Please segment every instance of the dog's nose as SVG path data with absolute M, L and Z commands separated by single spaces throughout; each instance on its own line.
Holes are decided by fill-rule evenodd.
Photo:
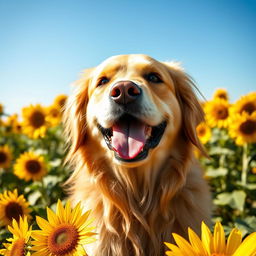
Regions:
M 110 96 L 112 100 L 119 104 L 126 104 L 134 101 L 139 98 L 139 97 L 142 93 L 142 92 L 138 85 L 137 85 L 131 81 L 120 81 L 113 85 L 113 86 L 111 89 Z

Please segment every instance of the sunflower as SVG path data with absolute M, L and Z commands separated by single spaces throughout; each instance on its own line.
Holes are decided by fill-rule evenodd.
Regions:
M 24 152 L 16 161 L 16 162 L 14 166 L 14 174 L 20 178 L 21 179 L 23 179 L 27 181 L 32 180 L 36 181 L 37 180 L 41 180 L 44 175 L 45 175 L 47 171 L 46 164 L 43 157 L 38 155 L 33 152 Z
M 231 137 L 235 139 L 237 145 L 242 145 L 245 143 L 256 143 L 256 112 L 255 112 L 251 115 L 244 113 L 241 115 L 237 114 L 233 116 L 229 129 L 230 138 Z
M 55 126 L 59 124 L 60 124 L 62 116 L 62 112 L 61 112 L 60 108 L 55 105 L 52 105 L 47 108 L 47 113 L 46 120 L 52 125 L 50 126 Z
M 237 114 L 241 114 L 245 112 L 246 113 L 250 115 L 254 113 L 256 110 L 256 92 L 252 92 L 248 94 L 244 96 L 243 96 L 231 107 L 230 112 L 232 115 Z
M 2 115 L 4 111 L 3 105 L 1 103 L 0 105 L 0 115 Z
M 6 128 L 7 128 L 7 132 L 9 132 L 18 133 L 18 134 L 22 132 L 22 126 L 19 120 L 18 119 L 18 115 L 16 114 L 15 114 L 8 116 L 8 117 L 4 124 L 5 124 Z
M 57 96 L 54 100 L 53 105 L 55 105 L 59 110 L 63 110 L 64 107 L 67 99 L 67 95 L 61 94 Z
M 229 97 L 228 96 L 227 90 L 225 89 L 218 89 L 214 92 L 213 97 L 213 99 L 219 99 L 217 98 L 222 99 L 223 99 L 227 101 L 228 101 Z
M 45 108 L 38 104 L 36 105 L 31 105 L 22 109 L 23 123 L 23 129 L 24 133 L 28 135 L 30 137 L 35 139 L 40 137 L 44 137 L 48 126 L 49 126 L 48 122 L 46 121 L 46 117 L 47 113 Z
M 227 128 L 229 121 L 229 108 L 230 104 L 225 100 L 219 98 L 212 101 L 207 102 L 204 108 L 206 115 L 206 119 L 207 123 L 210 127 Z
M 199 124 L 196 129 L 198 138 L 199 138 L 202 143 L 205 144 L 210 140 L 211 136 L 211 130 L 209 126 L 204 122 L 203 122 Z
M 27 219 L 27 217 L 24 217 L 24 219 L 20 217 L 19 222 L 19 223 L 14 219 L 13 218 L 12 225 L 13 226 L 8 226 L 9 231 L 13 234 L 13 238 L 7 239 L 8 243 L 3 244 L 5 247 L 5 249 L 0 250 L 0 255 L 11 256 L 29 256 L 30 254 L 28 251 L 26 254 L 26 246 L 28 243 L 30 239 L 32 231 L 32 227 L 29 227 Z
M 11 224 L 13 218 L 14 219 L 18 220 L 20 216 L 27 216 L 29 219 L 31 210 L 28 208 L 29 206 L 28 202 L 26 200 L 23 195 L 18 196 L 18 193 L 16 188 L 13 192 L 10 191 L 6 191 L 2 194 L 0 194 L 0 226 L 4 225 L 8 225 Z
M 201 228 L 201 239 L 197 236 L 193 230 L 189 228 L 188 232 L 189 236 L 189 242 L 177 234 L 173 234 L 174 239 L 177 245 L 165 243 L 167 247 L 172 251 L 166 251 L 166 255 L 171 256 L 221 256 L 254 256 L 256 252 L 256 231 L 250 235 L 242 242 L 242 234 L 238 229 L 234 228 L 231 232 L 226 243 L 224 230 L 220 222 L 216 222 L 213 235 L 207 226 L 203 222 Z
M 0 168 L 9 168 L 11 164 L 11 162 L 12 156 L 11 151 L 8 145 L 3 145 L 5 146 L 0 146 Z
M 33 245 L 32 250 L 36 252 L 32 254 L 35 256 L 46 256 L 50 255 L 55 256 L 81 256 L 86 254 L 83 248 L 83 245 L 96 241 L 93 237 L 96 233 L 91 232 L 94 228 L 88 226 L 93 222 L 90 220 L 88 220 L 89 212 L 82 214 L 82 210 L 79 202 L 72 211 L 69 200 L 64 208 L 60 200 L 58 200 L 56 213 L 55 213 L 47 207 L 47 213 L 48 221 L 45 220 L 37 215 L 36 221 L 41 230 L 37 230 L 32 233 L 32 237 L 36 240 L 31 242 L 34 246 Z
M 256 174 L 256 167 L 253 167 L 251 170 L 252 173 L 255 174 Z

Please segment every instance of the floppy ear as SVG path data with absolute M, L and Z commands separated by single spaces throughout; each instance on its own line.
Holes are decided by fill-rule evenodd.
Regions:
M 73 90 L 72 94 L 68 98 L 66 105 L 65 103 L 65 108 L 63 118 L 65 135 L 70 146 L 69 154 L 71 155 L 75 153 L 79 148 L 79 147 L 85 143 L 86 135 L 86 109 L 88 101 L 88 88 L 91 78 L 91 73 L 93 68 L 87 69 L 83 72 L 81 79 L 77 81 L 73 84 Z
M 175 86 L 176 94 L 181 110 L 182 116 L 182 129 L 184 132 L 184 137 L 188 140 L 194 145 L 205 155 L 207 155 L 197 135 L 196 130 L 197 125 L 204 120 L 204 113 L 202 108 L 193 90 L 196 87 L 192 80 L 183 70 L 178 63 L 171 62 L 169 63 L 164 63 L 168 69 Z

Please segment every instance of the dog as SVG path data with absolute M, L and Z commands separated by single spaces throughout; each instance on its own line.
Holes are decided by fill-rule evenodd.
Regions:
M 176 62 L 160 62 L 148 56 L 140 54 L 112 56 L 96 67 L 84 71 L 80 80 L 75 83 L 73 92 L 67 101 L 64 117 L 65 133 L 70 145 L 67 160 L 75 170 L 67 182 L 72 203 L 81 201 L 86 209 L 90 209 L 97 228 L 98 240 L 90 249 L 93 256 L 154 256 L 163 255 L 166 249 L 164 243 L 171 240 L 171 233 L 175 232 L 186 238 L 188 226 L 199 234 L 202 220 L 209 224 L 211 213 L 211 197 L 207 183 L 203 178 L 203 173 L 193 154 L 195 147 L 205 155 L 204 149 L 199 140 L 196 133 L 196 127 L 204 118 L 203 111 L 194 92 L 195 85 L 192 80 Z

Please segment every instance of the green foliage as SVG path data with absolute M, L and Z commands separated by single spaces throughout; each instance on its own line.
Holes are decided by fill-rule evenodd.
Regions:
M 65 190 L 63 185 L 69 175 L 69 169 L 64 165 L 65 155 L 65 145 L 62 134 L 62 127 L 60 125 L 55 127 L 49 128 L 45 137 L 34 140 L 29 138 L 25 135 L 12 133 L 8 132 L 8 127 L 2 126 L 0 128 L 0 146 L 6 144 L 10 147 L 12 154 L 12 163 L 10 168 L 0 169 L 0 193 L 2 193 L 6 190 L 13 191 L 16 187 L 18 190 L 18 194 L 23 195 L 29 203 L 32 210 L 31 214 L 34 220 L 36 215 L 43 217 L 46 217 L 46 207 L 55 208 L 56 203 L 59 198 L 63 199 L 66 197 Z M 18 157 L 23 153 L 28 151 L 32 151 L 44 157 L 44 159 L 47 165 L 48 173 L 41 181 L 29 181 L 27 182 L 18 178 L 13 172 L 13 165 Z M 0 244 L 10 235 L 9 232 L 5 226 L 0 227 Z M 34 221 L 32 226 L 36 226 Z
M 239 228 L 245 235 L 256 230 L 256 191 L 256 174 L 252 172 L 255 166 L 256 152 L 255 144 L 245 144 L 242 146 L 237 146 L 233 140 L 229 137 L 226 129 L 214 128 L 212 132 L 212 136 L 209 142 L 205 146 L 209 155 L 209 158 L 200 158 L 201 163 L 205 169 L 205 175 L 207 178 L 211 187 L 214 207 L 213 222 L 217 220 L 221 221 L 222 225 L 228 230 L 235 226 Z

